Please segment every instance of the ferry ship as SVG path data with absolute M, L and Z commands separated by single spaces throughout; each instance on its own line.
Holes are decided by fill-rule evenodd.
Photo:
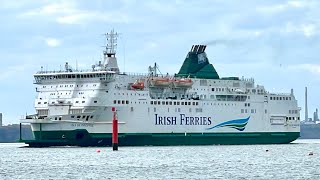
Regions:
M 35 101 L 36 114 L 26 116 L 20 123 L 31 123 L 34 140 L 24 140 L 31 147 L 66 146 L 112 146 L 112 120 L 113 116 L 112 107 L 116 108 L 119 127 L 119 146 L 172 145 L 257 144 L 274 144 L 289 143 L 300 137 L 300 109 L 297 104 L 293 91 L 286 94 L 280 93 L 269 93 L 262 85 L 256 85 L 253 78 L 246 79 L 235 77 L 220 77 L 214 67 L 209 61 L 205 51 L 207 45 L 193 45 L 186 57 L 178 73 L 173 75 L 165 74 L 160 74 L 157 64 L 148 67 L 145 74 L 120 72 L 117 62 L 116 53 L 117 40 L 118 34 L 113 31 L 106 34 L 107 44 L 103 52 L 104 58 L 88 70 L 80 70 L 74 69 L 66 62 L 64 70 L 56 71 L 46 71 L 42 69 L 34 75 L 34 83 L 36 87 L 37 97 Z

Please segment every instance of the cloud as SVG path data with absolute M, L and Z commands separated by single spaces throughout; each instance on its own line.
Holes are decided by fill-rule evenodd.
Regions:
M 96 21 L 114 23 L 128 23 L 130 20 L 129 16 L 125 15 L 126 14 L 110 13 L 103 13 L 95 11 L 89 12 L 91 11 L 84 11 L 82 12 L 78 11 L 80 12 L 71 13 L 66 15 L 60 16 L 57 17 L 56 20 L 58 23 L 65 24 L 86 24 L 90 22 Z
M 78 7 L 79 5 L 72 1 L 64 1 L 61 3 L 57 3 L 47 4 L 39 8 L 33 9 L 23 13 L 19 16 L 24 18 L 35 17 L 44 18 L 42 17 L 50 18 L 54 19 L 57 23 L 64 24 L 85 24 L 96 21 L 103 22 L 124 23 L 128 23 L 131 19 L 125 12 L 111 11 L 105 12 L 105 11 L 82 9 Z
M 264 14 L 274 14 L 283 12 L 293 8 L 301 8 L 306 7 L 308 6 L 307 2 L 303 1 L 287 1 L 286 3 L 278 4 L 267 6 L 261 6 L 257 8 L 257 11 Z
M 27 70 L 32 68 L 34 66 L 31 64 L 17 64 L 19 65 L 15 65 L 8 67 L 5 68 L 7 69 L 2 69 L 1 72 L 2 72 L 0 76 L 0 82 L 5 82 L 6 80 L 10 80 L 10 81 L 19 77 L 24 77 L 24 72 Z M 18 79 L 22 79 L 20 78 L 18 78 Z
M 47 45 L 51 47 L 56 47 L 60 45 L 61 45 L 61 41 L 57 39 L 53 38 L 49 38 L 51 37 L 47 38 L 44 39 Z
M 308 71 L 316 75 L 319 75 L 320 78 L 320 64 L 299 64 L 297 65 L 291 65 L 287 67 L 290 69 L 295 70 L 299 70 Z
M 295 32 L 298 33 L 302 33 L 305 37 L 309 37 L 313 36 L 318 33 L 317 30 L 317 26 L 314 24 L 305 24 L 295 25 L 291 22 L 288 22 L 285 26 L 283 30 L 283 32 L 287 33 L 291 33 Z

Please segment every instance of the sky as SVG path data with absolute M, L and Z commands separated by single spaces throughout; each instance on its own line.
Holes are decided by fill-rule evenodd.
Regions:
M 41 65 L 45 70 L 58 70 L 67 62 L 74 67 L 88 69 L 102 58 L 103 45 L 106 43 L 103 34 L 114 28 L 119 34 L 117 54 L 120 71 L 131 72 L 147 72 L 148 66 L 157 62 L 161 72 L 173 74 L 178 72 L 188 52 L 193 44 L 207 44 L 207 56 L 221 77 L 235 76 L 255 79 L 256 84 L 263 85 L 269 92 L 289 93 L 292 87 L 301 109 L 301 119 L 304 119 L 304 87 L 308 87 L 309 118 L 316 108 L 320 108 L 320 55 L 320 1 L 314 0 L 307 1 L 255 0 L 234 1 L 230 0 L 99 0 L 87 1 L 83 0 L 39 1 L 23 0 L 19 1 L 5 0 L 0 0 L 0 85 L 0 110 L 3 114 L 3 124 L 19 123 L 21 116 L 34 113 L 35 87 L 33 83 L 33 74 L 40 70 Z

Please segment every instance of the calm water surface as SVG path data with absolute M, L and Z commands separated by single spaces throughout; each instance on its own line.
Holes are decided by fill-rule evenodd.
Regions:
M 0 144 L 0 179 L 113 179 L 256 179 L 320 179 L 320 140 L 298 140 L 290 144 L 282 145 L 245 145 L 219 146 L 215 145 L 209 146 L 178 146 L 156 147 L 119 147 L 119 151 L 114 152 L 110 147 L 102 148 L 57 147 L 45 148 L 19 148 L 25 144 Z M 313 156 L 308 154 L 313 151 Z M 98 148 L 101 152 L 97 153 Z

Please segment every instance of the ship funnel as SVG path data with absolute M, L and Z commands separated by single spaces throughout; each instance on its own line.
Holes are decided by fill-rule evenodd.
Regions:
M 176 74 L 176 77 L 188 77 L 195 78 L 214 79 L 219 79 L 219 76 L 215 69 L 213 65 L 209 63 L 209 61 L 205 52 L 206 46 L 207 45 L 193 45 L 186 58 L 181 68 L 180 69 L 178 74 Z

